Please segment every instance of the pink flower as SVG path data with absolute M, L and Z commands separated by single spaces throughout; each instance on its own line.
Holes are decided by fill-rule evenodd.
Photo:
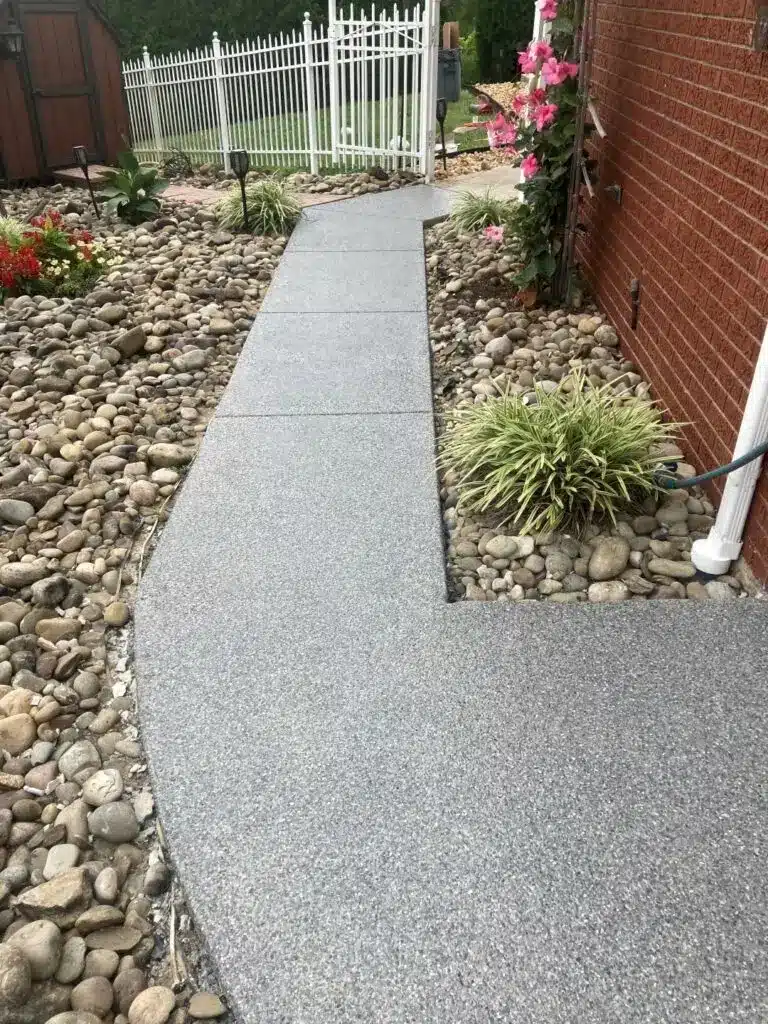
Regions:
M 500 113 L 493 121 L 487 125 L 487 130 L 490 147 L 494 149 L 500 147 L 513 145 L 516 140 L 516 128 L 514 124 L 506 120 L 504 116 Z
M 518 52 L 518 61 L 522 74 L 535 74 L 538 70 L 538 62 L 542 60 L 546 60 L 553 57 L 554 52 L 550 44 L 544 41 L 540 41 L 530 44 L 527 50 Z
M 542 88 L 537 88 L 530 91 L 527 96 L 527 103 L 532 112 L 536 112 L 534 111 L 546 101 L 546 90 Z
M 484 230 L 484 236 L 492 242 L 497 244 L 502 242 L 504 238 L 504 226 L 491 225 L 486 227 Z
M 525 111 L 528 105 L 528 95 L 523 93 L 517 93 L 512 101 L 512 112 L 518 116 L 521 116 Z
M 537 130 L 541 132 L 554 121 L 559 107 L 555 104 L 541 104 L 535 112 L 534 119 Z
M 545 41 L 539 41 L 529 46 L 529 51 L 532 57 L 538 60 L 547 60 L 553 57 L 554 52 L 550 44 Z
M 538 69 L 537 61 L 531 57 L 527 50 L 518 52 L 518 62 L 522 74 L 535 74 Z
M 542 66 L 542 73 L 545 83 L 552 86 L 561 85 L 567 78 L 577 76 L 579 72 L 579 65 L 566 62 L 561 62 L 554 57 L 545 60 Z
M 557 16 L 557 0 L 540 0 L 538 6 L 542 19 L 548 21 L 554 20 Z
M 539 163 L 534 153 L 531 153 L 522 160 L 521 165 L 521 169 L 524 179 L 530 179 L 538 173 L 539 167 Z

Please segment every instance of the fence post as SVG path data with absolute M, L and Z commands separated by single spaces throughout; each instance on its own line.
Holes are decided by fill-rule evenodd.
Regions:
M 309 12 L 305 12 L 303 25 L 304 35 L 304 54 L 306 101 L 306 113 L 308 129 L 310 168 L 312 174 L 317 174 L 319 170 L 316 115 L 316 107 L 314 83 L 313 53 L 312 40 L 312 27 Z
M 156 162 L 161 162 L 163 154 L 164 145 L 159 106 L 153 69 L 148 49 L 144 45 L 143 50 L 143 60 L 147 89 L 148 103 L 156 153 Z
M 340 137 L 339 120 L 339 96 L 337 30 L 336 0 L 328 0 L 328 51 L 329 85 L 332 163 L 336 167 L 339 163 L 339 141 Z
M 435 136 L 439 15 L 440 0 L 426 0 L 423 19 L 423 33 L 424 55 L 421 89 L 421 153 L 422 171 L 427 182 L 431 181 L 434 175 L 435 163 Z
M 225 173 L 231 173 L 230 152 L 232 147 L 230 136 L 226 97 L 221 57 L 221 44 L 217 32 L 214 31 L 212 41 L 214 71 L 221 146 Z

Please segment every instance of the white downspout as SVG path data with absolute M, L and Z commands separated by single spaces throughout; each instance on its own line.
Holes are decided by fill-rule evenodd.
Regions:
M 697 569 L 710 575 L 721 575 L 729 569 L 731 562 L 739 556 L 742 546 L 742 535 L 762 464 L 761 456 L 728 475 L 716 520 L 707 537 L 694 542 L 691 553 L 692 562 Z M 732 459 L 737 459 L 768 439 L 768 325 L 763 338 Z

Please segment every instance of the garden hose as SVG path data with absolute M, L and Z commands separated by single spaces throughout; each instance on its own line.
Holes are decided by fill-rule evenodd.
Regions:
M 665 489 L 678 489 L 701 484 L 720 476 L 728 474 L 738 469 L 768 452 L 768 442 L 767 440 L 733 461 L 702 474 L 688 479 L 678 479 L 672 476 L 662 476 L 663 470 L 656 471 L 656 482 Z M 677 462 L 665 463 L 668 472 L 672 473 L 677 466 Z

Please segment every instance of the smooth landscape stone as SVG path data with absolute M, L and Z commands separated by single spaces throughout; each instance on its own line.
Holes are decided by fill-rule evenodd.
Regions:
M 43 981 L 53 976 L 57 970 L 62 952 L 62 937 L 59 928 L 51 921 L 39 920 L 22 926 L 5 940 L 7 944 L 21 951 L 29 962 L 33 981 Z
M 25 1004 L 31 992 L 32 980 L 32 970 L 30 962 L 23 950 L 6 943 L 0 943 L 0 993 L 7 1006 L 19 1007 Z
M 162 986 L 152 986 L 137 994 L 128 1011 L 128 1018 L 129 1024 L 165 1024 L 175 1006 L 175 1000 L 173 992 L 169 989 Z

